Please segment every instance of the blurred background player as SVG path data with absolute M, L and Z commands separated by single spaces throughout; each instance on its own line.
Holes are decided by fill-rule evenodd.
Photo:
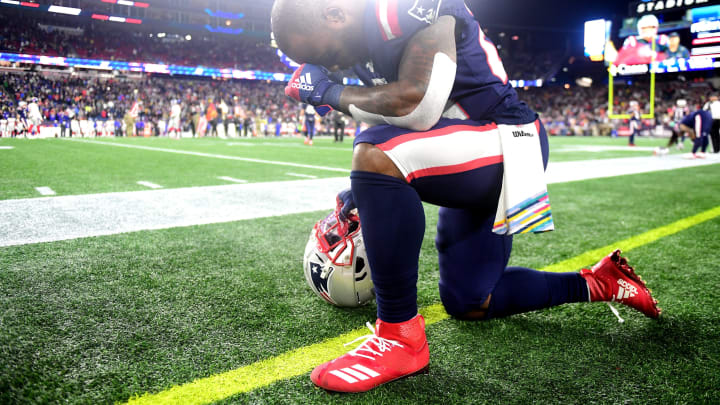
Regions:
M 6 106 L 2 106 L 2 111 L 0 114 L 0 138 L 5 138 L 9 137 L 8 134 L 7 130 L 8 126 L 8 119 L 10 115 L 8 110 Z
M 713 120 L 712 127 L 710 134 L 710 137 L 714 153 L 720 153 L 720 101 L 718 95 L 712 95 L 703 108 L 705 110 L 710 111 Z
M 631 101 L 630 104 L 631 109 L 630 113 L 631 117 L 629 121 L 629 126 L 631 134 L 629 140 L 629 146 L 633 147 L 636 146 L 635 141 L 635 137 L 638 136 L 642 125 L 642 121 L 641 116 L 639 104 L 637 101 Z
M 315 115 L 316 112 L 313 106 L 307 105 L 305 108 L 305 137 L 304 144 L 313 146 L 313 140 L 315 133 L 316 116 Z
M 177 100 L 173 100 L 170 115 L 170 119 L 168 125 L 168 136 L 173 138 L 180 139 L 182 134 L 182 129 L 181 118 L 182 110 L 180 105 Z
M 669 38 L 665 35 L 658 35 L 659 23 L 658 19 L 653 15 L 646 15 L 639 19 L 637 26 L 638 30 L 638 36 L 629 36 L 625 41 L 622 48 L 618 51 L 616 60 L 614 62 L 615 66 L 624 65 L 650 64 L 653 61 L 661 61 L 667 58 L 669 42 Z M 655 49 L 653 52 L 653 43 Z
M 334 111 L 332 115 L 332 119 L 334 135 L 334 142 L 343 142 L 346 123 L 344 114 L 338 111 Z
M 32 136 L 40 135 L 40 127 L 43 122 L 43 117 L 40 111 L 37 98 L 32 98 L 30 103 L 28 105 L 28 133 Z
M 670 112 L 669 122 L 667 123 L 666 128 L 670 130 L 672 134 L 670 139 L 666 147 L 659 147 L 655 149 L 654 154 L 657 155 L 667 155 L 672 146 L 677 144 L 677 149 L 680 150 L 684 149 L 685 132 L 680 129 L 680 125 L 684 118 L 689 114 L 689 110 L 687 106 L 687 101 L 684 99 L 678 99 Z
M 705 158 L 705 154 L 707 150 L 709 142 L 709 137 L 713 121 L 711 113 L 707 111 L 699 108 L 684 118 L 680 125 L 680 130 L 689 134 L 693 140 L 693 148 L 692 153 L 687 155 L 686 158 L 694 159 L 701 158 Z
M 690 59 L 690 53 L 687 48 L 680 44 L 680 36 L 677 32 L 673 32 L 668 37 L 669 41 L 668 44 L 667 59 Z

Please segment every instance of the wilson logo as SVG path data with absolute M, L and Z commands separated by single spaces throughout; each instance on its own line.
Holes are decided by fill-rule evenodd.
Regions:
M 523 131 L 513 131 L 512 133 L 515 138 L 524 137 L 532 137 L 535 136 L 531 133 Z

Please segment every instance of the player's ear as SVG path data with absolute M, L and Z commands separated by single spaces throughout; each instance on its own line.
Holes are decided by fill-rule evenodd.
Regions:
M 334 27 L 342 25 L 346 22 L 347 17 L 345 11 L 341 7 L 331 4 L 324 8 L 322 14 L 323 18 L 328 24 L 330 26 Z

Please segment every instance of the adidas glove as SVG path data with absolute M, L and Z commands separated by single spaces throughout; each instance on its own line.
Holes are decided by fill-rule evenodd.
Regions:
M 345 86 L 333 82 L 330 78 L 331 73 L 323 67 L 309 64 L 302 64 L 294 73 L 291 79 L 285 89 L 285 94 L 294 100 L 309 104 L 314 106 L 318 114 L 324 116 L 333 109 L 337 109 L 340 104 L 340 96 Z

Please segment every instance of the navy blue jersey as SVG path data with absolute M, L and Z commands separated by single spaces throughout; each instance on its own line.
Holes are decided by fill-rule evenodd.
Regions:
M 356 65 L 353 69 L 366 86 L 382 85 L 398 80 L 399 68 L 406 46 L 416 32 L 436 22 L 439 16 L 449 15 L 456 19 L 457 74 L 449 100 L 458 104 L 468 118 L 476 120 L 488 120 L 503 124 L 525 124 L 534 122 L 538 116 L 519 99 L 516 92 L 509 83 L 509 79 L 495 46 L 485 35 L 463 0 L 376 0 L 368 3 L 365 15 L 365 34 L 371 60 L 367 63 Z
M 708 111 L 703 110 L 699 110 L 689 114 L 683 119 L 682 124 L 694 129 L 697 136 L 701 136 L 709 134 L 711 132 L 713 119 L 711 113 Z

